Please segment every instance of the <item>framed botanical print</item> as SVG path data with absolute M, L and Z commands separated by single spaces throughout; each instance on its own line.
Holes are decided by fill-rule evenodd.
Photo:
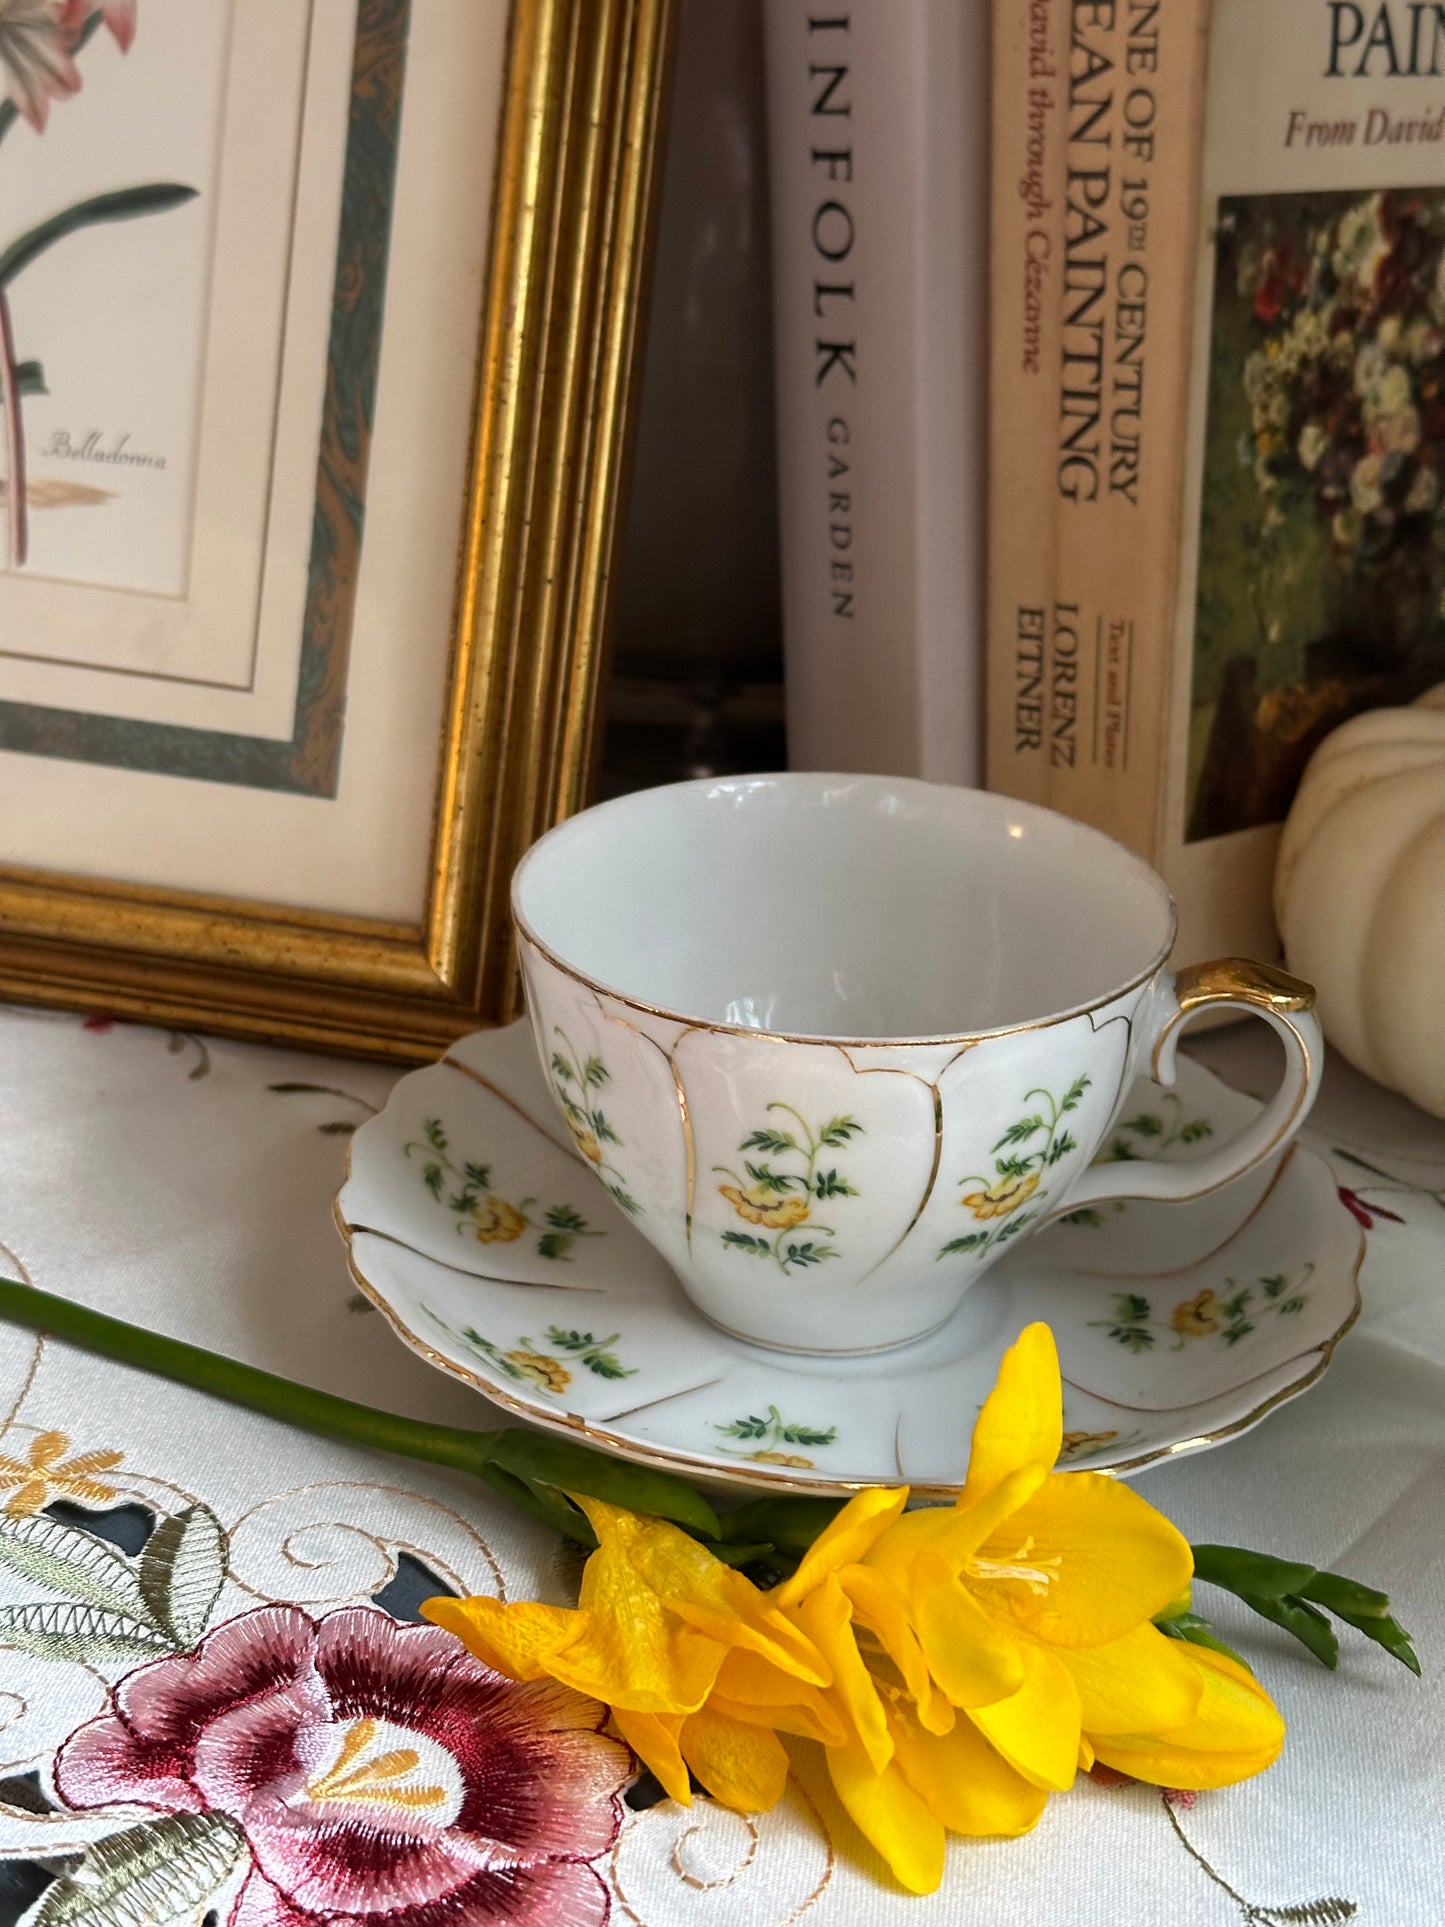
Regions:
M 582 799 L 589 773 L 627 449 L 673 0 L 22 0 L 0 14 L 0 995 L 410 1058 L 508 1009 L 512 982 L 506 882 L 525 845 Z

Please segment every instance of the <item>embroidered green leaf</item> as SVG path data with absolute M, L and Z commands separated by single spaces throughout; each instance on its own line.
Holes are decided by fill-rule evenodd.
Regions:
M 66 1598 L 148 1623 L 152 1616 L 144 1599 L 136 1570 L 99 1537 L 41 1515 L 22 1519 L 0 1518 L 0 1564 L 7 1565 L 39 1585 Z
M 1310 1902 L 1274 1907 L 1256 1906 L 1251 1910 L 1255 1919 L 1278 1927 L 1338 1927 L 1357 1918 L 1359 1909 L 1355 1903 L 1338 1897 L 1326 1897 Z
M 173 1638 L 145 1619 L 90 1605 L 70 1603 L 0 1607 L 0 1645 L 23 1651 L 40 1658 L 102 1666 L 140 1661 L 175 1652 Z
M 107 1836 L 91 1845 L 79 1870 L 54 1880 L 29 1918 L 29 1927 L 160 1927 L 198 1917 L 204 1903 L 223 1886 L 247 1853 L 245 1837 L 235 1822 L 220 1813 L 167 1814 Z
M 198 1503 L 164 1521 L 147 1542 L 139 1562 L 139 1586 L 153 1617 L 170 1631 L 183 1650 L 194 1646 L 204 1633 L 227 1572 L 227 1544 L 226 1535 L 212 1511 Z

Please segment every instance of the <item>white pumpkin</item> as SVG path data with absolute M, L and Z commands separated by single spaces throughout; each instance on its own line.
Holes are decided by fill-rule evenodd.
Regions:
M 1438 1116 L 1445 1116 L 1445 683 L 1406 708 L 1376 709 L 1349 720 L 1321 743 L 1307 767 L 1284 830 L 1275 875 L 1275 908 L 1290 970 L 1317 986 L 1319 1015 L 1329 1041 L 1364 1072 Z

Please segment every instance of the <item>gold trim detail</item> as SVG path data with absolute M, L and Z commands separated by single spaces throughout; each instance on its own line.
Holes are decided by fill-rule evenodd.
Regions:
M 595 996 L 657 1019 L 697 1031 L 763 1041 L 816 1046 L 825 1045 L 844 1050 L 891 1050 L 955 1046 L 964 1049 L 995 1039 L 1048 1029 L 1086 1017 L 1090 1018 L 1148 984 L 1164 966 L 1177 934 L 1177 911 L 1172 901 L 1169 937 L 1146 970 L 1093 1000 L 1043 1018 L 971 1032 L 933 1036 L 841 1038 L 823 1034 L 785 1033 L 702 1018 L 647 1003 L 593 979 L 567 963 L 539 938 L 513 903 L 513 920 L 519 945 L 528 945 L 545 963 Z
M 847 1496 L 879 1486 L 880 1480 L 815 1479 L 803 1482 L 771 1468 L 735 1462 L 724 1467 L 681 1451 L 640 1445 L 569 1413 L 547 1412 L 520 1399 L 437 1352 L 434 1347 L 411 1331 L 361 1273 L 344 1218 L 334 1206 L 333 1214 L 347 1248 L 347 1267 L 357 1288 L 380 1313 L 402 1341 L 439 1370 L 471 1386 L 489 1400 L 540 1428 L 587 1441 L 626 1459 L 663 1471 L 684 1472 L 707 1481 L 803 1496 Z M 1334 1351 L 1356 1322 L 1362 1307 L 1358 1278 L 1367 1247 L 1362 1233 L 1352 1273 L 1353 1302 L 1342 1324 L 1324 1341 L 1285 1365 L 1315 1359 L 1312 1368 L 1243 1415 L 1211 1431 L 1153 1449 L 1106 1467 L 1091 1461 L 1085 1469 L 1116 1476 L 1214 1445 L 1247 1431 L 1282 1404 L 1310 1389 L 1332 1362 Z M 908 1482 L 915 1498 L 952 1502 L 962 1488 L 962 1483 Z
M 1174 990 L 1180 1011 L 1184 1015 L 1220 1002 L 1237 1003 L 1277 1014 L 1308 1011 L 1314 1007 L 1317 995 L 1312 985 L 1274 966 L 1236 957 L 1188 966 L 1177 973 Z
M 660 179 L 658 159 L 678 0 L 512 0 L 470 456 L 424 910 L 417 923 L 364 919 L 0 865 L 0 996 L 26 1002 L 111 1011 L 149 1021 L 423 1062 L 481 1023 L 510 1017 L 516 999 L 507 893 L 513 867 L 535 838 L 584 802 L 597 747 L 598 694 L 615 585 L 620 503 L 638 379 L 644 288 Z

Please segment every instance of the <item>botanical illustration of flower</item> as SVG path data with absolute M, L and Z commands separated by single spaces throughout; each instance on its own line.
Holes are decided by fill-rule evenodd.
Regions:
M 1167 1320 L 1155 1316 L 1151 1299 L 1134 1292 L 1114 1294 L 1114 1317 L 1089 1321 L 1091 1327 L 1105 1330 L 1110 1338 L 1136 1354 L 1154 1349 L 1157 1335 L 1170 1337 L 1172 1351 L 1184 1350 L 1187 1340 L 1218 1337 L 1231 1347 L 1257 1329 L 1257 1322 L 1267 1316 L 1295 1316 L 1310 1302 L 1307 1287 L 1315 1267 L 1309 1260 L 1295 1282 L 1284 1272 L 1259 1277 L 1252 1286 L 1239 1287 L 1232 1277 L 1225 1280 L 1227 1296 L 1207 1287 L 1174 1305 Z
M 1040 1107 L 1010 1125 L 992 1148 L 995 1162 L 993 1176 L 971 1175 L 958 1180 L 966 1189 L 960 1200 L 962 1207 L 990 1229 L 962 1234 L 946 1243 L 938 1254 L 939 1258 L 966 1252 L 980 1256 L 1019 1233 L 1037 1218 L 1038 1210 L 1021 1210 L 1033 1198 L 1040 1206 L 1049 1193 L 1040 1187 L 1045 1176 L 1063 1157 L 1079 1147 L 1062 1120 L 1077 1108 L 1091 1080 L 1080 1074 L 1057 1102 L 1048 1090 L 1036 1087 L 1025 1094 L 1024 1103 L 1041 1100 Z
M 37 1514 L 54 1500 L 61 1499 L 106 1506 L 118 1497 L 115 1488 L 96 1476 L 119 1465 L 124 1454 L 111 1450 L 91 1450 L 68 1458 L 71 1441 L 66 1433 L 55 1430 L 40 1433 L 32 1442 L 23 1460 L 0 1452 L 0 1489 L 11 1492 L 3 1510 L 7 1517 L 18 1518 Z
M 554 1093 L 577 1149 L 597 1171 L 609 1193 L 629 1215 L 637 1215 L 642 1208 L 630 1194 L 624 1179 L 611 1159 L 607 1146 L 622 1147 L 622 1140 L 606 1118 L 598 1095 L 611 1081 L 611 1075 L 599 1054 L 582 1055 L 561 1027 L 554 1027 L 555 1040 L 550 1065 Z
M 790 1121 L 787 1125 L 766 1125 L 750 1132 L 739 1145 L 739 1153 L 758 1152 L 759 1159 L 744 1158 L 743 1173 L 721 1164 L 713 1170 L 733 1181 L 717 1188 L 741 1220 L 776 1234 L 771 1238 L 727 1228 L 721 1235 L 724 1244 L 774 1261 L 785 1274 L 841 1255 L 835 1247 L 814 1237 L 794 1239 L 786 1235 L 806 1223 L 825 1239 L 836 1235 L 832 1227 L 812 1220 L 813 1202 L 860 1195 L 835 1167 L 819 1169 L 823 1151 L 844 1149 L 865 1128 L 850 1115 L 831 1117 L 815 1131 L 793 1106 L 777 1100 L 766 1107 L 768 1115 L 778 1113 Z
M 814 1461 L 808 1457 L 783 1450 L 785 1446 L 803 1445 L 815 1448 L 836 1443 L 837 1426 L 823 1428 L 784 1420 L 777 1406 L 769 1404 L 765 1415 L 751 1414 L 714 1428 L 721 1436 L 745 1442 L 744 1448 L 725 1446 L 720 1448 L 724 1453 L 752 1461 L 799 1469 L 813 1469 Z
M 82 487 L 28 484 L 22 411 L 24 396 L 47 392 L 44 368 L 39 361 L 19 359 L 8 289 L 19 274 L 57 242 L 83 228 L 165 211 L 195 197 L 196 189 L 176 183 L 151 183 L 93 195 L 48 217 L 0 250 L 0 402 L 6 459 L 5 495 L 10 567 L 19 569 L 28 557 L 28 508 L 104 500 L 105 492 Z M 39 135 L 46 129 L 50 101 L 76 94 L 82 83 L 74 57 L 102 24 L 108 28 L 123 53 L 129 49 L 136 29 L 137 0 L 0 0 L 0 74 L 7 98 L 0 102 L 0 141 L 20 117 Z
M 491 1192 L 491 1165 L 468 1161 L 459 1166 L 451 1158 L 448 1134 L 439 1118 L 424 1119 L 422 1137 L 405 1144 L 404 1155 L 422 1157 L 422 1178 L 431 1194 L 459 1217 L 456 1229 L 484 1244 L 517 1242 L 528 1230 L 537 1230 L 536 1255 L 549 1260 L 567 1260 L 577 1239 L 603 1237 L 605 1232 L 592 1228 L 572 1204 L 556 1204 L 543 1209 L 540 1227 L 529 1214 L 538 1202 L 530 1196 L 515 1203 Z
M 458 1927 L 500 1922 L 604 1924 L 609 1900 L 590 1861 L 613 1844 L 621 1820 L 618 1796 L 631 1771 L 626 1749 L 599 1732 L 606 1708 L 551 1682 L 510 1682 L 469 1656 L 439 1629 L 401 1624 L 369 1605 L 314 1618 L 294 1606 L 260 1606 L 204 1636 L 195 1651 L 164 1658 L 133 1672 L 114 1689 L 111 1707 L 68 1739 L 55 1762 L 60 1796 L 76 1810 L 123 1803 L 161 1809 L 168 1831 L 173 1882 L 178 1857 L 198 1868 L 193 1912 L 234 1872 L 245 1871 L 230 1917 L 235 1927 L 300 1927 L 318 1919 L 385 1922 L 385 1927 L 428 1927 L 444 1916 Z M 165 1822 L 148 1821 L 131 1833 L 153 1832 Z
M 593 1333 L 548 1326 L 545 1349 L 528 1336 L 520 1336 L 514 1349 L 504 1350 L 470 1325 L 457 1331 L 429 1307 L 422 1306 L 428 1317 L 454 1340 L 463 1344 L 508 1378 L 528 1382 L 555 1396 L 565 1392 L 572 1383 L 573 1368 L 553 1354 L 561 1351 L 574 1367 L 580 1366 L 603 1379 L 620 1379 L 635 1375 L 637 1368 L 625 1368 L 613 1348 L 622 1334 L 615 1333 L 599 1339 Z

